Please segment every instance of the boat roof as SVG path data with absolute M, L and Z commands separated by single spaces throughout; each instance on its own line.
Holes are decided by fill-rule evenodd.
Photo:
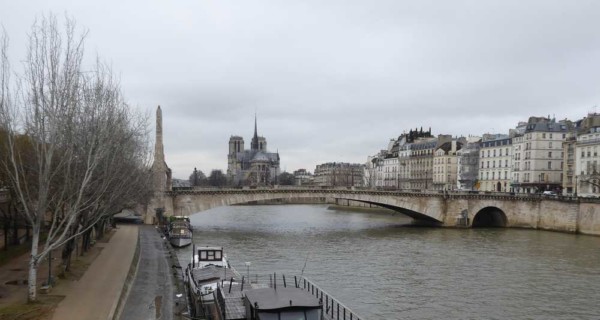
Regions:
M 302 289 L 291 287 L 281 287 L 276 289 L 270 288 L 253 289 L 246 291 L 246 297 L 252 305 L 258 304 L 258 310 L 273 310 L 294 307 L 301 307 L 310 308 L 321 307 L 318 299 Z
M 192 269 L 192 273 L 196 284 L 200 285 L 206 283 L 212 283 L 217 282 L 222 280 L 220 279 L 229 280 L 232 278 L 239 281 L 241 278 L 238 272 L 233 269 L 221 267 L 221 266 L 210 265 L 205 267 L 201 268 Z
M 202 247 L 196 246 L 196 248 L 198 251 L 203 250 L 201 251 L 214 250 L 218 250 L 223 251 L 223 249 L 222 247 L 218 247 L 214 246 L 213 247 L 209 246 Z

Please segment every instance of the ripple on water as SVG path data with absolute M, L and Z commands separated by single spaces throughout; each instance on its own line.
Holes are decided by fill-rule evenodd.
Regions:
M 251 273 L 273 273 L 300 274 L 306 261 L 305 275 L 366 319 L 597 319 L 600 312 L 600 291 L 596 288 L 600 282 L 600 238 L 531 230 L 505 229 L 476 229 L 466 230 L 401 227 L 410 220 L 397 216 L 327 210 L 325 205 L 289 205 L 285 206 L 245 206 L 223 207 L 199 213 L 191 217 L 195 244 L 223 246 L 237 269 L 245 271 L 244 261 L 252 261 Z M 191 248 L 179 251 L 180 257 L 188 261 Z

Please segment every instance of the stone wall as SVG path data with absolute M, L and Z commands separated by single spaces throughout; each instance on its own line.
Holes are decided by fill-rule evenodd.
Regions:
M 577 200 L 546 199 L 535 196 L 529 197 L 513 197 L 505 195 L 462 195 L 408 194 L 375 191 L 361 192 L 338 190 L 315 190 L 296 190 L 292 191 L 276 190 L 247 191 L 243 190 L 173 192 L 163 198 L 167 214 L 179 214 L 188 215 L 216 207 L 236 204 L 253 203 L 305 203 L 324 198 L 326 203 L 366 207 L 378 205 L 403 213 L 417 219 L 423 219 L 435 222 L 444 227 L 457 227 L 457 219 L 465 209 L 471 223 L 477 214 L 488 207 L 500 209 L 506 217 L 507 227 L 528 228 L 581 233 L 585 234 L 600 235 L 600 202 L 592 200 Z

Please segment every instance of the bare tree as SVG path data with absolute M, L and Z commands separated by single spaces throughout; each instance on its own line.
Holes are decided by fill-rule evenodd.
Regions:
M 22 206 L 22 213 L 32 227 L 31 257 L 29 262 L 28 297 L 30 301 L 36 301 L 36 278 L 38 264 L 49 252 L 82 235 L 88 236 L 92 227 L 125 206 L 148 198 L 148 164 L 147 121 L 130 112 L 121 95 L 119 83 L 114 78 L 110 69 L 98 62 L 85 72 L 82 66 L 85 32 L 77 36 L 75 22 L 67 17 L 63 34 L 55 18 L 49 15 L 34 23 L 30 35 L 24 75 L 17 80 L 18 99 L 12 99 L 8 76 L 9 68 L 6 53 L 7 41 L 4 35 L 2 43 L 2 86 L 0 112 L 0 124 L 7 132 L 7 160 L 3 163 L 16 197 Z M 40 230 L 45 227 L 47 231 L 46 242 L 40 247 Z

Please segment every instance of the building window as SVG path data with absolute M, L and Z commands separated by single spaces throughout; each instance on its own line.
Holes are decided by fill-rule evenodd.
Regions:
M 552 152 L 548 152 L 548 158 L 552 158 Z
M 544 133 L 542 133 L 542 138 L 545 139 L 546 138 L 546 134 Z
M 548 169 L 552 169 L 552 162 L 550 161 L 548 161 Z
M 552 149 L 552 142 L 549 142 L 549 148 Z

